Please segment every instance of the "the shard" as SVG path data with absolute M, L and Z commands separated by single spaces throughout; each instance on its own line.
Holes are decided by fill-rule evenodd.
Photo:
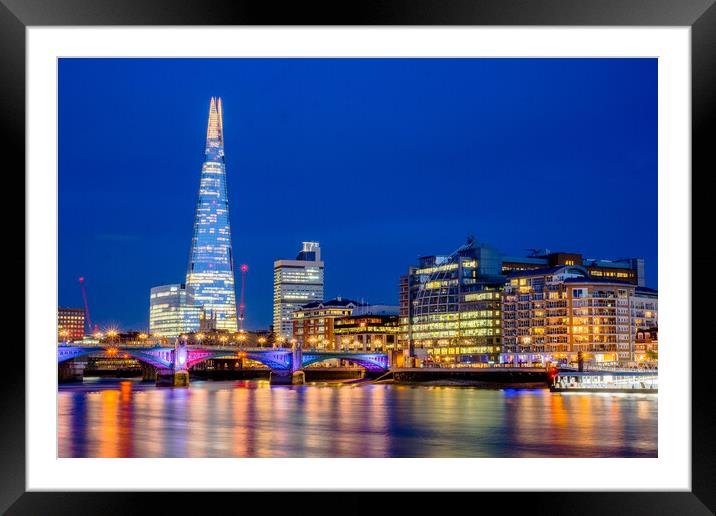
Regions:
M 187 294 L 200 309 L 202 322 L 201 329 L 212 329 L 237 331 L 236 301 L 226 172 L 225 168 L 222 111 L 222 99 L 211 97 L 206 140 L 205 160 L 202 168 L 189 263 L 186 279 Z

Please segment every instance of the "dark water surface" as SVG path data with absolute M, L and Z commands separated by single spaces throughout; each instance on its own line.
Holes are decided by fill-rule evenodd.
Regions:
M 545 389 L 517 389 L 491 390 L 463 387 L 315 384 L 300 386 L 269 386 L 267 381 L 192 382 L 190 389 L 160 388 L 139 381 L 87 380 L 82 384 L 59 386 L 58 456 L 63 457 L 657 457 L 657 394 L 613 394 L 551 393 Z

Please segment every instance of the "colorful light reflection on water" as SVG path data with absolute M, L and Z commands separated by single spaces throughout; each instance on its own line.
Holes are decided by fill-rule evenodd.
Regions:
M 492 390 L 458 387 L 316 384 L 300 386 L 271 386 L 265 381 L 205 382 L 194 381 L 189 389 L 159 388 L 136 381 L 86 381 L 81 385 L 61 385 L 58 394 L 58 456 L 63 457 L 657 457 L 657 395 L 556 393 L 541 389 Z

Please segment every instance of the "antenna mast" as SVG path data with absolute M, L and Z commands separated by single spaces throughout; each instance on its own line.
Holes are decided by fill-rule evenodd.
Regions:
M 242 333 L 244 330 L 244 323 L 245 305 L 244 301 L 245 297 L 245 292 L 246 274 L 248 270 L 248 265 L 242 264 L 240 268 L 241 272 L 241 291 L 240 295 L 239 316 L 239 328 Z

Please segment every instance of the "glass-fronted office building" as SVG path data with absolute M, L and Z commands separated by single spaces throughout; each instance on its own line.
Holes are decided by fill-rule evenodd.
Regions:
M 504 282 L 501 272 L 500 255 L 495 248 L 469 239 L 467 243 L 452 254 L 444 256 L 437 255 L 421 257 L 418 266 L 409 268 L 409 273 L 401 282 L 401 345 L 414 365 L 474 365 L 498 360 L 501 349 L 501 292 Z
M 206 140 L 205 161 L 202 168 L 189 263 L 186 278 L 186 286 L 193 294 L 193 300 L 202 310 L 202 328 L 237 331 L 237 319 L 234 274 L 234 264 L 232 252 L 227 183 L 224 154 L 222 98 L 211 97 Z
M 177 337 L 183 333 L 193 332 L 199 330 L 201 307 L 194 304 L 191 292 L 187 290 L 184 284 L 169 284 L 152 288 L 150 292 L 150 332 L 152 336 L 163 337 Z

